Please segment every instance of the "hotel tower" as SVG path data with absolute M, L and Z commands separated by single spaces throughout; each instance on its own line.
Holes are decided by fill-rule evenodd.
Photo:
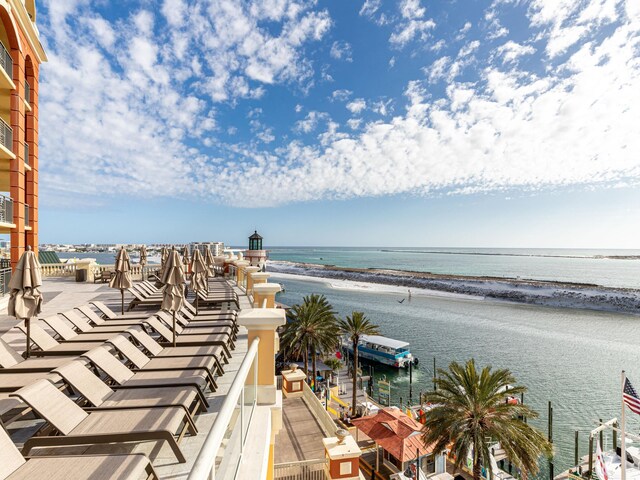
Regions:
M 38 81 L 40 64 L 48 60 L 40 42 L 36 21 L 35 0 L 0 0 L 0 233 L 10 235 L 11 253 L 11 263 L 13 267 L 28 244 L 37 251 L 38 243 Z

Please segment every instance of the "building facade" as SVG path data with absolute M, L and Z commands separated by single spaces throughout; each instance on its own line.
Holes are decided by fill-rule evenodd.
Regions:
M 38 244 L 38 125 L 39 66 L 48 59 L 40 42 L 36 21 L 35 0 L 0 0 L 0 233 L 10 234 L 10 264 L 15 265 L 28 244 L 37 252 Z

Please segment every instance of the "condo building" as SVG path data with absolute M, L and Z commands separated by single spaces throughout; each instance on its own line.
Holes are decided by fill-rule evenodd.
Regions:
M 47 58 L 40 41 L 36 21 L 35 0 L 0 0 L 0 234 L 8 234 L 10 238 L 10 265 L 15 266 L 27 244 L 37 251 L 38 243 L 38 90 L 39 67 Z

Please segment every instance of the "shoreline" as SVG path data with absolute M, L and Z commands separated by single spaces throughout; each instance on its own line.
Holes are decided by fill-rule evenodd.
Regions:
M 385 293 L 398 293 L 406 295 L 408 289 L 417 289 L 413 294 L 419 294 L 418 289 L 426 295 L 464 299 L 486 299 L 520 304 L 600 311 L 640 315 L 640 289 L 606 287 L 593 284 L 534 280 L 502 277 L 449 275 L 399 270 L 350 268 L 314 264 L 277 261 L 268 261 L 268 271 L 276 275 L 288 275 L 324 281 L 332 288 L 362 291 L 374 291 L 373 285 L 381 285 L 389 288 L 375 290 Z

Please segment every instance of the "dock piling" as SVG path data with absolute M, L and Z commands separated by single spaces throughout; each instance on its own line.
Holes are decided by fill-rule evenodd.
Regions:
M 618 427 L 617 421 L 615 424 L 614 422 L 613 437 L 613 449 L 616 450 L 617 446 L 617 430 L 616 430 Z
M 600 447 L 603 451 L 605 450 L 604 443 L 604 433 L 602 429 L 599 434 Z M 599 420 L 601 426 L 603 424 L 603 420 L 601 418 Z
M 433 360 L 433 383 L 434 391 L 438 390 L 437 389 L 436 378 L 436 358 L 434 355 Z
M 579 461 L 579 433 L 576 429 L 575 433 L 574 452 L 574 462 L 576 466 L 578 465 Z
M 588 471 L 587 476 L 590 478 L 593 471 L 593 438 L 590 434 L 589 441 L 589 446 L 588 467 Z

